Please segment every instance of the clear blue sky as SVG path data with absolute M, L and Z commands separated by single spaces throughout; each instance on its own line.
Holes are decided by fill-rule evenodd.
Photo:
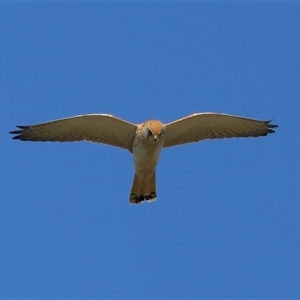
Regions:
M 300 102 L 300 3 L 76 3 L 36 3 L 0 3 L 1 47 L 1 80 L 0 99 L 1 103 L 0 236 L 0 298 L 293 298 L 300 298 L 300 161 L 299 116 Z M 109 113 L 137 124 L 151 118 L 169 122 L 195 112 L 221 112 L 261 119 L 271 119 L 280 126 L 275 134 L 260 138 L 217 140 L 164 149 L 157 170 L 158 199 L 155 203 L 129 206 L 128 197 L 134 173 L 131 155 L 124 150 L 94 143 L 37 143 L 13 141 L 8 133 L 18 125 L 27 125 L 85 113 Z

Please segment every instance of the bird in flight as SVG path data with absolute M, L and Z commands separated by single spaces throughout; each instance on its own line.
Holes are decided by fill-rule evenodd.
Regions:
M 253 119 L 232 115 L 217 113 L 206 112 L 204 113 L 196 113 L 174 121 L 170 123 L 164 124 L 157 120 L 150 120 L 140 124 L 131 123 L 108 114 L 92 114 L 80 115 L 28 126 L 16 126 L 20 129 L 9 132 L 16 135 L 12 139 L 18 139 L 22 141 L 48 141 L 69 142 L 85 140 L 123 148 L 129 151 L 133 154 L 133 159 L 135 171 L 133 182 L 129 198 L 129 202 L 132 204 L 142 203 L 144 200 L 151 201 L 155 200 L 157 196 L 156 189 L 156 168 L 162 148 L 200 141 L 207 139 L 217 139 L 237 137 L 254 137 L 265 136 L 274 132 L 274 128 L 279 126 L 271 124 L 271 120 L 265 121 Z

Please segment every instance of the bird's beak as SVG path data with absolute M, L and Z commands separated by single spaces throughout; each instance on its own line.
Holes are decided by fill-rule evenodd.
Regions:
M 156 134 L 154 135 L 153 136 L 154 140 L 156 141 L 158 137 L 158 135 Z

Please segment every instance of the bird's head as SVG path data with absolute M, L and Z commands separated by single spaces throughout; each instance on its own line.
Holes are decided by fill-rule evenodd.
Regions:
M 151 140 L 155 142 L 158 141 L 163 140 L 165 132 L 165 127 L 160 121 L 154 120 L 150 120 L 145 123 L 144 130 L 144 134 L 148 140 Z

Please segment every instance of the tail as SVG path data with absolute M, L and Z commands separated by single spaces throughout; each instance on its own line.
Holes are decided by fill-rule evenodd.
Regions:
M 144 200 L 149 201 L 153 201 L 155 200 L 157 196 L 156 191 L 156 184 L 155 171 L 149 180 L 145 181 L 141 181 L 135 173 L 134 178 L 130 194 L 129 201 L 132 204 L 138 204 L 143 202 Z

